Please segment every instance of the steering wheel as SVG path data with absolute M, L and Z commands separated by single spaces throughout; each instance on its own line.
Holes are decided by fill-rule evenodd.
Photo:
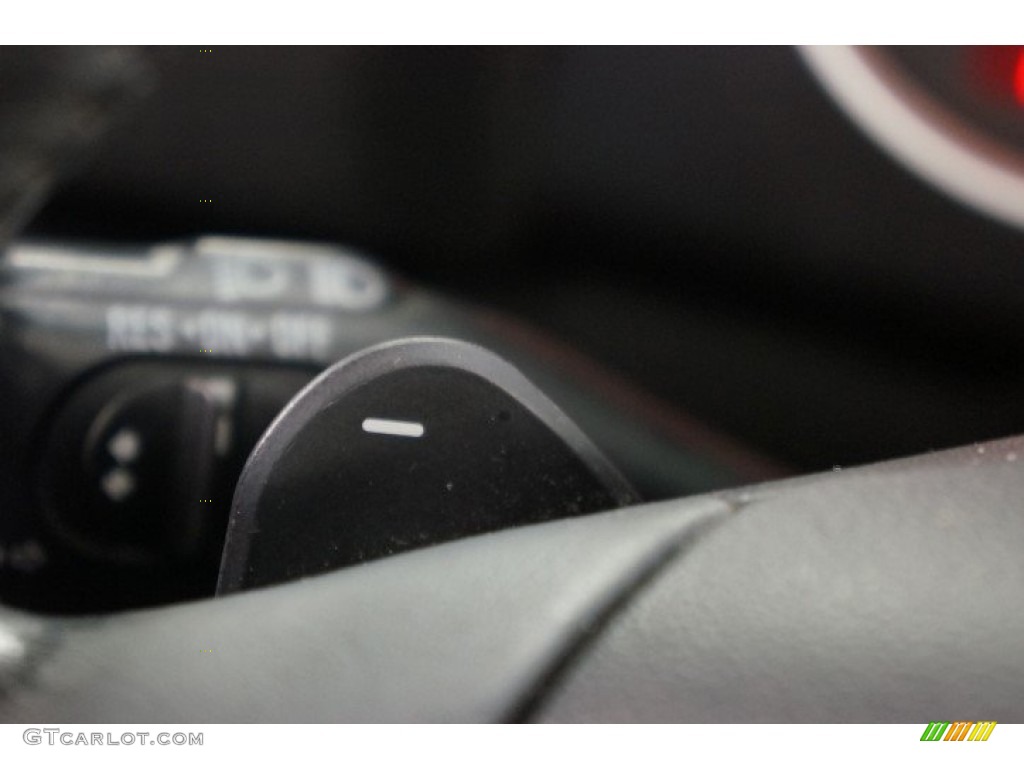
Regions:
M 1024 581 L 1024 518 L 1020 513 L 1024 440 L 1017 438 L 914 458 L 486 534 L 302 580 L 211 600 L 103 617 L 51 618 L 5 609 L 0 614 L 0 712 L 7 721 L 95 722 L 586 721 L 762 722 L 928 722 L 938 711 L 966 719 L 1012 721 L 1024 715 L 1024 617 L 1019 609 Z

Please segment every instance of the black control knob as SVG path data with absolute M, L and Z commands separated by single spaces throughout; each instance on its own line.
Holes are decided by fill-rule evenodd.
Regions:
M 105 369 L 78 386 L 66 399 L 49 424 L 39 457 L 37 483 L 41 510 L 51 533 L 63 544 L 91 561 L 143 566 L 209 560 L 215 577 L 231 493 L 246 456 L 277 412 L 312 377 L 309 372 L 274 367 L 139 361 Z
M 513 367 L 481 347 L 448 339 L 424 338 L 391 342 L 373 347 L 334 365 L 299 393 L 268 429 L 250 456 L 235 491 L 217 592 L 225 593 L 309 575 L 472 534 L 608 509 L 636 502 L 638 495 L 567 416 Z
M 63 411 L 55 425 L 40 485 L 50 523 L 65 540 L 96 557 L 139 564 L 169 557 L 178 559 L 196 556 L 205 539 L 207 515 L 201 505 L 212 502 L 219 466 L 231 455 L 238 384 L 233 377 L 222 375 L 194 375 L 126 383 L 111 392 L 102 379 Z M 102 406 L 95 401 L 108 396 Z

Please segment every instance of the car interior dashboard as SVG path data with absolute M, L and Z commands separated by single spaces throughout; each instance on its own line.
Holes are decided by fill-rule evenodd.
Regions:
M 929 722 L 942 707 L 976 720 L 1014 721 L 1024 715 L 1024 506 L 1024 366 L 1012 352 L 1024 337 L 1024 46 L 366 46 L 18 46 L 0 49 L 0 637 L 0 719 L 12 722 Z

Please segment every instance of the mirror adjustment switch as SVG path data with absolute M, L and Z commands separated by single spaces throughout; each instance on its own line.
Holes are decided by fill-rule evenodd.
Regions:
M 218 586 L 220 594 L 271 584 L 363 562 L 413 548 L 503 528 L 610 509 L 639 501 L 635 491 L 565 414 L 509 364 L 481 347 L 449 339 L 419 338 L 380 344 L 337 363 L 303 389 L 271 424 L 250 456 L 235 491 Z

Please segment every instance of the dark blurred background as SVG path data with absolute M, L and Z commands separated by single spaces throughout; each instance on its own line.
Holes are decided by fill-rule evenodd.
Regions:
M 61 187 L 29 228 L 32 235 L 143 241 L 219 232 L 330 240 L 359 246 L 398 272 L 433 288 L 511 313 L 549 331 L 722 431 L 799 470 L 827 469 L 1024 432 L 1024 370 L 1015 352 L 1024 333 L 1024 236 L 935 192 L 895 163 L 845 119 L 790 48 L 213 48 L 144 49 L 158 77 L 154 91 Z

